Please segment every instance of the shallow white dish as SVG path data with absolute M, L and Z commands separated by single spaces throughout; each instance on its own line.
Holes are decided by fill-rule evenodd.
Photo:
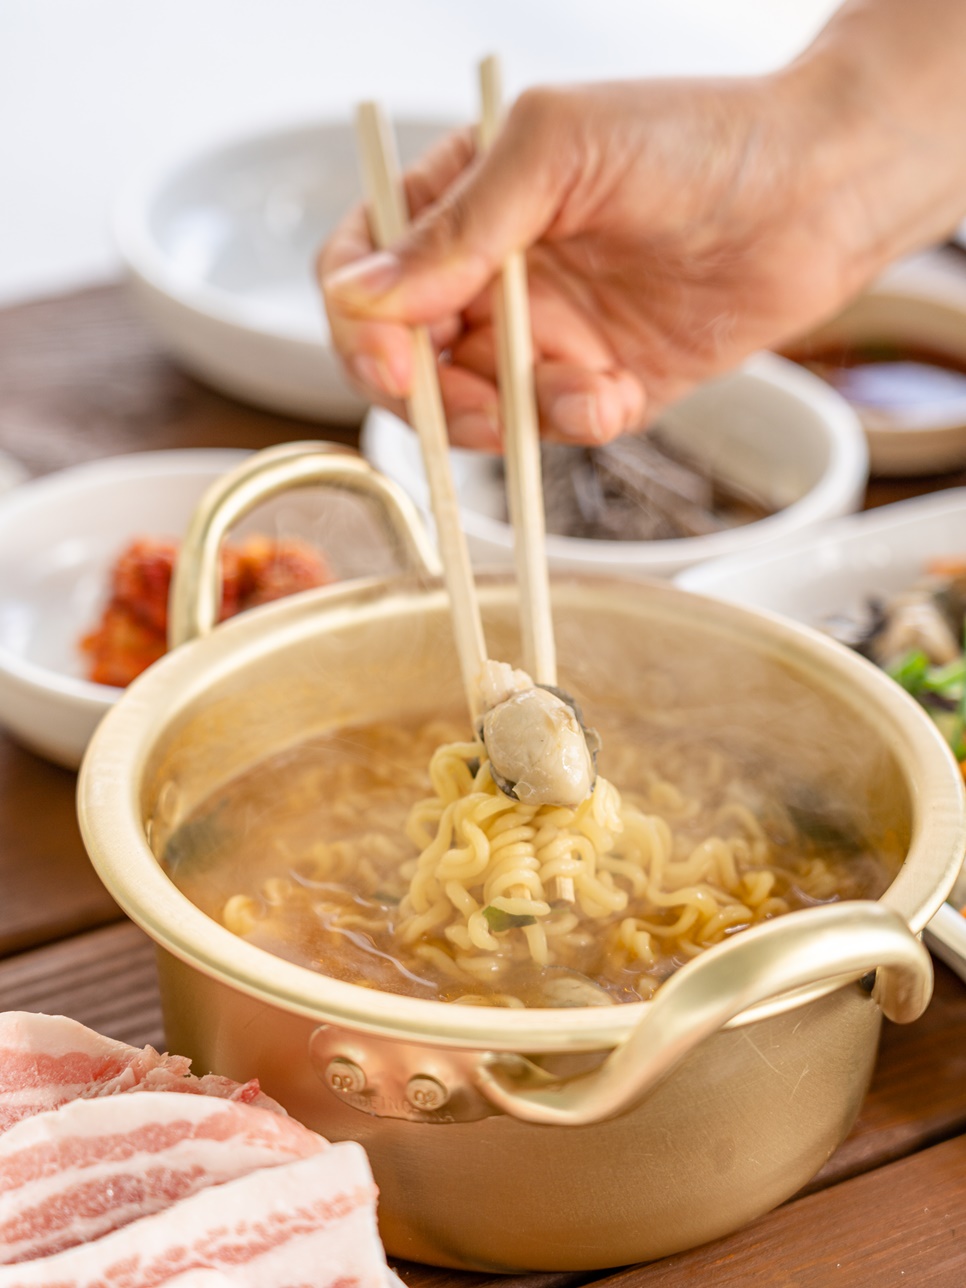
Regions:
M 870 595 L 896 593 L 921 577 L 925 561 L 935 556 L 966 553 L 966 488 L 949 489 L 840 518 L 836 522 L 758 550 L 722 559 L 683 571 L 675 580 L 679 585 L 701 593 L 776 612 L 814 626 L 833 614 L 861 609 Z
M 117 555 L 134 536 L 180 537 L 202 494 L 212 482 L 248 454 L 232 450 L 187 450 L 143 453 L 91 462 L 23 484 L 0 499 L 0 722 L 22 743 L 55 762 L 76 768 L 96 725 L 122 691 L 85 679 L 78 639 L 96 624 L 109 592 L 109 571 Z M 345 577 L 392 569 L 392 557 L 373 541 L 374 520 L 356 499 L 306 488 L 265 505 L 238 525 L 239 533 L 256 531 L 311 540 L 323 548 L 336 576 Z
M 259 134 L 215 146 L 133 178 L 119 197 L 114 218 L 115 235 L 145 314 L 171 350 L 189 370 L 221 390 L 276 411 L 314 419 L 356 421 L 366 406 L 344 381 L 331 347 L 321 299 L 315 283 L 313 260 L 329 231 L 360 196 L 353 128 L 349 121 L 324 121 Z M 395 126 L 403 163 L 413 160 L 448 128 L 445 122 L 400 119 Z
M 579 539 L 550 534 L 546 540 L 551 568 L 643 577 L 669 576 L 690 564 L 759 546 L 855 509 L 862 499 L 867 475 L 867 450 L 861 427 L 849 405 L 816 376 L 772 354 L 759 354 L 737 372 L 703 386 L 661 417 L 668 439 L 694 450 L 718 472 L 774 498 L 784 508 L 762 521 L 707 536 L 652 542 Z M 497 461 L 488 455 L 454 449 L 451 454 L 462 522 L 475 564 L 506 567 L 512 563 L 512 533 L 504 518 L 503 485 Z M 362 451 L 376 467 L 400 484 L 428 515 L 428 491 L 416 437 L 405 424 L 384 410 L 372 409 L 363 428 Z
M 697 592 L 778 613 L 816 627 L 830 615 L 861 610 L 871 595 L 890 596 L 920 579 L 925 562 L 934 557 L 966 554 L 966 487 L 919 497 L 844 518 L 773 548 L 715 561 L 683 572 L 675 579 L 678 585 Z M 966 920 L 949 906 L 930 923 L 926 936 L 938 955 L 966 979 Z M 951 898 L 959 905 L 966 904 L 966 872 L 960 878 Z
M 948 354 L 966 365 L 966 281 L 951 272 L 941 274 L 913 265 L 909 270 L 859 296 L 843 312 L 810 334 L 805 343 L 820 348 L 887 342 Z M 899 405 L 888 411 L 856 406 L 868 438 L 872 473 L 884 476 L 916 476 L 952 470 L 966 464 L 966 395 L 931 405 L 912 407 Z

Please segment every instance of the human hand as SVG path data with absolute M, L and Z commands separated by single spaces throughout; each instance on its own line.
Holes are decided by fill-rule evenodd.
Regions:
M 452 439 L 456 444 L 500 450 L 500 430 L 489 285 L 508 251 L 526 247 L 529 269 L 536 383 L 543 433 L 569 442 L 602 442 L 651 419 L 696 383 L 731 368 L 759 347 L 779 345 L 835 310 L 885 262 L 891 249 L 868 195 L 867 178 L 886 152 L 887 132 L 852 128 L 862 113 L 809 67 L 770 77 L 724 81 L 656 81 L 528 92 L 517 102 L 490 153 L 478 158 L 468 132 L 449 137 L 405 178 L 414 227 L 393 251 L 374 254 L 363 209 L 356 209 L 335 232 L 320 256 L 320 270 L 334 341 L 356 383 L 375 399 L 399 411 L 411 377 L 410 325 L 428 323 L 440 355 L 440 376 Z

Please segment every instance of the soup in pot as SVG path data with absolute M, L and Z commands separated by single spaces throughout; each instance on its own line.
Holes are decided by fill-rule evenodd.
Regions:
M 674 717 L 643 717 L 614 709 L 597 713 L 604 741 L 593 795 L 575 809 L 524 804 L 497 790 L 481 742 L 467 740 L 459 716 L 348 727 L 280 753 L 216 791 L 171 834 L 160 857 L 173 881 L 201 910 L 260 948 L 325 974 L 378 990 L 469 1005 L 528 1006 L 606 1005 L 647 999 L 669 974 L 696 954 L 751 925 L 819 902 L 880 896 L 898 871 L 909 838 L 859 812 L 854 801 L 809 777 L 789 744 L 782 756 L 768 754 L 721 729 L 680 730 Z

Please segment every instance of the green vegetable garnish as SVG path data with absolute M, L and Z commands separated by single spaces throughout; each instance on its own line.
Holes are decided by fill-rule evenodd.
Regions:
M 483 908 L 483 914 L 491 931 L 498 933 L 514 928 L 536 924 L 536 917 L 529 914 L 512 914 L 491 905 Z
M 921 650 L 912 650 L 886 669 L 887 673 L 923 705 L 960 762 L 966 759 L 966 654 L 944 665 L 932 665 Z M 956 709 L 937 709 L 935 698 L 943 699 Z
M 966 658 L 961 657 L 945 665 L 930 667 L 925 677 L 924 688 L 929 691 L 944 694 L 960 690 L 966 680 Z
M 925 653 L 920 650 L 915 650 L 906 654 L 898 661 L 887 668 L 887 674 L 911 694 L 915 696 L 923 689 L 930 667 L 929 659 Z
M 371 897 L 372 901 L 379 904 L 387 906 L 397 906 L 401 901 L 400 895 L 385 891 L 376 891 Z

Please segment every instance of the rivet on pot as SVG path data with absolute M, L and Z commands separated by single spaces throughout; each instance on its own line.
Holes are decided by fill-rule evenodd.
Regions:
M 450 1090 L 431 1075 L 414 1075 L 407 1083 L 405 1095 L 407 1099 L 415 1108 L 425 1111 L 431 1111 L 440 1109 L 447 1103 L 450 1097 Z
M 341 1094 L 359 1094 L 365 1089 L 367 1081 L 364 1071 L 352 1061 L 343 1057 L 335 1057 L 329 1061 L 325 1069 L 324 1078 L 327 1085 L 334 1091 Z

